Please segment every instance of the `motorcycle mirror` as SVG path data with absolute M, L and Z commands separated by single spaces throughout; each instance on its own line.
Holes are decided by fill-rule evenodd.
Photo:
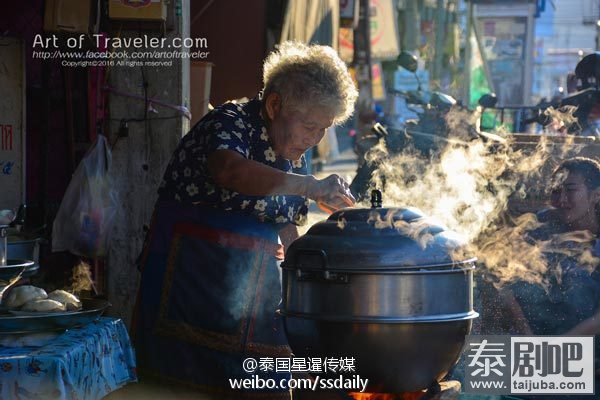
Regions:
M 478 103 L 481 106 L 485 108 L 492 108 L 496 105 L 498 100 L 496 95 L 494 94 L 496 93 L 488 93 L 483 95 L 479 98 Z
M 372 127 L 372 132 L 380 138 L 383 137 L 388 136 L 388 132 L 385 126 L 384 127 L 381 123 L 377 122 Z
M 440 92 L 434 91 L 431 95 L 430 103 L 434 106 L 440 108 L 449 108 L 456 105 L 457 101 L 451 96 Z
M 402 67 L 413 73 L 417 72 L 418 65 L 418 61 L 416 56 L 406 51 L 402 51 L 398 56 L 396 61 L 398 66 Z

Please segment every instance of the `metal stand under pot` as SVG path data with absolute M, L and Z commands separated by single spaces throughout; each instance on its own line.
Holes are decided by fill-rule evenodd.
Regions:
M 37 241 L 33 240 L 24 245 L 18 242 L 16 247 L 8 246 L 8 232 L 10 225 L 17 217 L 12 210 L 2 210 L 0 213 L 0 284 L 1 296 L 8 288 L 9 286 L 17 282 L 20 278 L 34 275 L 39 268 L 37 261 L 34 256 L 38 247 Z M 22 223 L 24 206 L 21 206 L 19 210 L 20 217 L 17 218 L 18 223 Z M 9 249 L 14 250 L 17 255 L 17 258 L 9 258 Z M 14 257 L 11 251 L 10 257 Z
M 442 380 L 460 357 L 466 336 L 470 332 L 473 319 L 479 315 L 473 309 L 473 284 L 474 258 L 455 259 L 457 252 L 464 244 L 460 237 L 413 208 L 381 208 L 381 194 L 376 192 L 372 199 L 372 208 L 343 209 L 333 214 L 325 221 L 316 224 L 303 236 L 292 243 L 282 264 L 283 289 L 281 311 L 289 343 L 296 357 L 354 357 L 355 373 L 370 380 L 367 392 L 392 393 L 410 392 L 428 388 Z
M 8 259 L 7 246 L 7 235 L 8 225 L 0 225 L 0 304 L 1 302 L 2 296 L 6 290 L 17 282 L 23 277 L 35 274 L 39 268 L 35 262 L 31 260 L 13 259 Z

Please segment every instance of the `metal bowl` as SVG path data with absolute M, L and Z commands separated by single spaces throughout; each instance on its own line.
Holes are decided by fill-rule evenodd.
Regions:
M 426 388 L 443 379 L 459 358 L 466 336 L 471 331 L 472 319 L 437 322 L 411 323 L 364 323 L 336 322 L 286 316 L 283 321 L 289 343 L 296 357 L 337 357 L 354 357 L 355 374 L 369 379 L 367 392 L 380 392 L 395 393 L 415 391 Z M 332 374 L 338 376 L 340 372 Z
M 23 273 L 22 277 L 25 277 L 33 275 L 40 268 L 35 262 L 30 260 L 14 259 L 9 259 L 6 266 L 0 266 L 0 281 L 9 281 L 18 276 L 22 271 Z
M 81 299 L 82 303 L 82 309 L 77 311 L 71 311 L 51 313 L 41 313 L 38 315 L 0 315 L 0 334 L 30 333 L 34 333 L 54 331 L 60 331 L 76 327 L 85 325 L 99 318 L 111 304 L 108 301 L 99 299 Z

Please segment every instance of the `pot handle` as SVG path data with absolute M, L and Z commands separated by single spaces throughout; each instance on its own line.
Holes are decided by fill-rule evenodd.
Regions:
M 316 264 L 315 260 L 318 260 L 321 269 L 327 270 L 327 255 L 324 250 L 320 249 L 300 249 L 296 251 L 295 257 L 296 263 L 296 268 L 302 269 L 303 268 L 310 268 Z
M 343 273 L 333 272 L 327 269 L 327 255 L 325 251 L 321 249 L 301 249 L 297 251 L 295 256 L 297 261 L 300 254 L 302 260 L 305 260 L 305 263 L 296 261 L 296 276 L 298 280 L 308 281 L 315 280 L 319 281 L 322 280 L 337 283 L 348 283 L 349 279 L 348 275 Z M 323 272 L 319 272 L 315 269 L 309 269 L 316 264 L 315 259 L 319 259 L 320 267 Z
M 371 191 L 371 198 L 370 200 L 371 204 L 371 208 L 381 208 L 382 206 L 382 192 L 379 190 L 375 189 Z

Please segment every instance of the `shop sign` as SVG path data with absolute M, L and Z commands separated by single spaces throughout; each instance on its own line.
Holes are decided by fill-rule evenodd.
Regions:
M 0 38 L 0 56 L 3 66 L 0 70 L 0 86 L 4 95 L 0 97 L 0 188 L 0 209 L 16 209 L 24 202 L 25 192 L 25 143 L 23 130 L 24 112 L 25 66 L 24 62 L 23 41 L 13 38 Z

